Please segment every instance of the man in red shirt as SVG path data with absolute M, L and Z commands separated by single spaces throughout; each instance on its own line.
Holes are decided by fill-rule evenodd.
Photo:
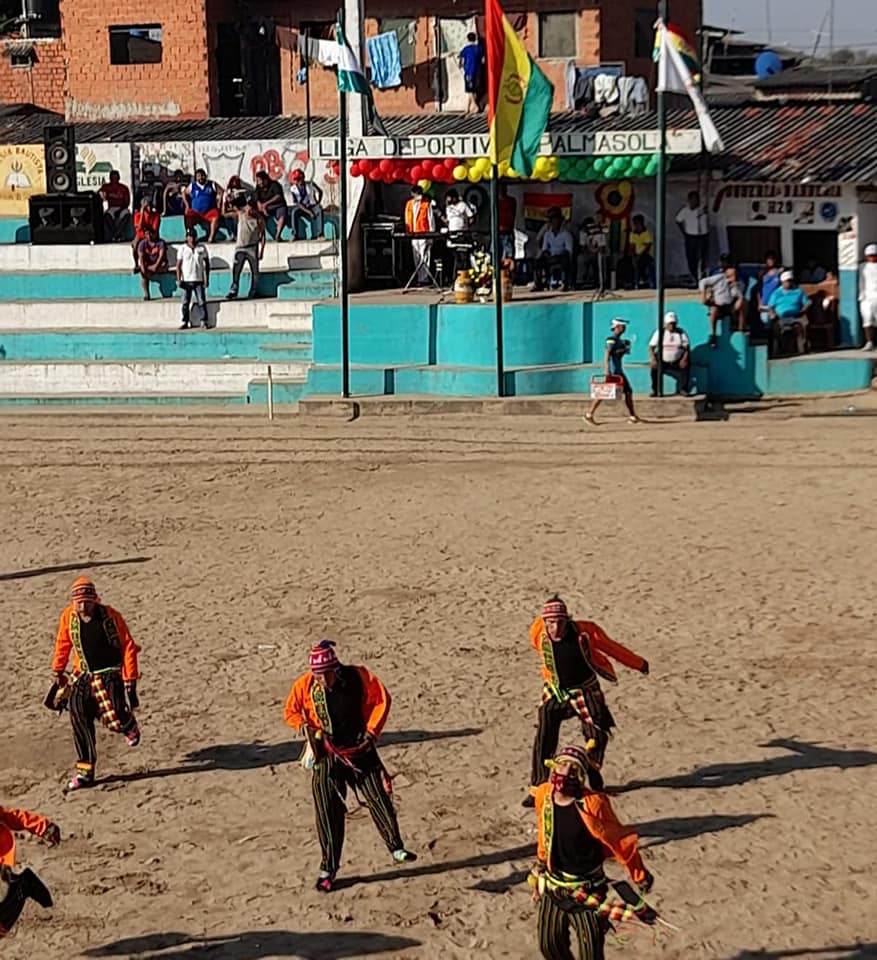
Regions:
M 132 245 L 132 250 L 135 266 L 139 263 L 138 249 L 140 242 L 146 238 L 147 231 L 151 230 L 157 238 L 160 232 L 161 215 L 154 207 L 149 197 L 144 196 L 141 201 L 140 209 L 134 213 L 133 221 L 134 229 L 134 239 Z
M 150 227 L 146 227 L 144 239 L 137 244 L 137 270 L 140 274 L 144 300 L 150 300 L 149 282 L 157 280 L 159 274 L 168 272 L 168 260 L 166 243 L 157 237 L 156 232 Z
M 105 217 L 106 239 L 117 242 L 125 239 L 131 223 L 130 196 L 129 188 L 120 181 L 120 173 L 114 170 L 109 173 L 109 181 L 104 183 L 98 192 L 106 205 Z

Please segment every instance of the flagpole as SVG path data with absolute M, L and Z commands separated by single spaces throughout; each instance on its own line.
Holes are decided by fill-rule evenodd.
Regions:
M 339 239 L 340 302 L 342 370 L 342 398 L 348 398 L 350 394 L 349 319 L 348 260 L 347 207 L 348 203 L 346 127 L 347 129 L 347 93 L 339 86 L 339 122 L 338 126 L 339 146 L 340 185 L 339 208 Z M 344 7 L 342 6 L 339 15 L 339 20 L 343 33 L 345 24 Z
M 492 162 L 492 170 L 490 196 L 492 262 L 494 282 L 495 317 L 496 339 L 497 389 L 497 397 L 505 396 L 504 376 L 502 275 L 501 267 L 502 261 L 502 252 L 500 248 L 498 191 L 499 175 L 497 162 Z
M 657 349 L 656 353 L 657 375 L 657 396 L 663 398 L 663 318 L 665 310 L 666 234 L 666 197 L 667 189 L 666 166 L 666 110 L 665 93 L 660 90 L 656 93 L 657 101 L 657 119 L 659 138 L 659 162 L 656 181 L 656 247 L 655 256 L 657 299 Z M 658 17 L 661 24 L 661 46 L 658 57 L 664 57 L 665 30 L 668 14 L 668 0 L 658 0 Z M 660 61 L 658 71 L 660 75 Z
M 310 87 L 309 65 L 310 57 L 310 31 L 305 29 L 305 48 L 306 54 L 304 58 L 305 87 L 306 99 L 306 134 L 308 155 L 310 160 L 311 140 L 311 110 Z

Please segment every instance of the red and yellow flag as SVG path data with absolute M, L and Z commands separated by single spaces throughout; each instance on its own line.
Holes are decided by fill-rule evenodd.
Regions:
M 494 164 L 507 163 L 519 174 L 530 177 L 548 121 L 553 100 L 554 88 L 532 59 L 505 16 L 497 0 L 485 0 L 488 92 L 488 116 L 490 132 L 490 157 Z

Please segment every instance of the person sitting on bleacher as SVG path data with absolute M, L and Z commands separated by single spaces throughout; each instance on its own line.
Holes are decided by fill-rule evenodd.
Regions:
M 221 220 L 220 209 L 223 193 L 222 188 L 208 178 L 205 170 L 200 168 L 195 173 L 195 181 L 183 190 L 183 197 L 186 207 L 184 218 L 187 231 L 193 230 L 196 225 L 206 226 L 208 230 L 207 242 L 213 242 Z
M 771 324 L 767 304 L 772 294 L 780 285 L 780 276 L 783 271 L 783 267 L 778 260 L 777 254 L 772 250 L 767 250 L 764 257 L 764 265 L 759 273 L 755 292 L 757 297 L 757 307 L 758 319 L 761 326 L 760 333 L 769 338 Z
M 131 222 L 130 199 L 130 189 L 121 182 L 119 171 L 112 170 L 109 175 L 109 180 L 100 187 L 99 193 L 106 206 L 104 219 L 105 223 L 106 239 L 113 242 L 118 242 L 126 239 Z
M 299 238 L 299 225 L 303 219 L 309 221 L 312 225 L 311 235 L 313 239 L 321 237 L 323 230 L 322 191 L 315 183 L 307 181 L 303 169 L 295 168 L 290 175 L 290 219 L 293 241 Z
M 536 265 L 536 284 L 534 289 L 541 290 L 548 286 L 555 288 L 557 283 L 553 275 L 556 269 L 560 269 L 562 277 L 562 288 L 565 292 L 570 289 L 574 249 L 573 237 L 563 225 L 563 217 L 559 208 L 551 208 L 548 212 L 548 227 L 543 236 L 540 255 Z
M 797 352 L 800 356 L 806 349 L 807 311 L 810 305 L 810 298 L 795 282 L 795 278 L 792 270 L 784 270 L 780 276 L 781 285 L 770 295 L 767 305 L 773 326 L 773 355 L 777 353 L 785 333 L 791 331 L 795 334 Z
M 168 258 L 166 242 L 158 237 L 157 231 L 147 225 L 144 230 L 144 236 L 138 243 L 136 248 L 137 270 L 140 274 L 144 300 L 149 302 L 150 298 L 149 282 L 156 279 L 158 274 L 165 273 L 168 269 Z
M 703 302 L 708 306 L 711 331 L 708 342 L 709 348 L 716 348 L 718 344 L 717 329 L 719 319 L 726 317 L 736 319 L 737 329 L 742 332 L 745 328 L 745 308 L 744 289 L 738 278 L 736 267 L 727 265 L 723 272 L 703 278 L 699 284 Z
M 133 218 L 134 238 L 132 245 L 132 251 L 135 267 L 138 265 L 138 248 L 141 241 L 145 239 L 147 230 L 152 230 L 156 237 L 159 235 L 160 229 L 161 216 L 153 206 L 151 200 L 148 196 L 144 196 L 141 200 L 139 209 L 135 213 Z
M 171 181 L 164 187 L 162 198 L 162 216 L 179 216 L 184 215 L 185 207 L 184 192 L 186 188 L 186 178 L 182 170 L 176 170 Z

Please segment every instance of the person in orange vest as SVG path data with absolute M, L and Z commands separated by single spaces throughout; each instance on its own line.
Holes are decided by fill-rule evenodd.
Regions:
M 538 902 L 538 932 L 540 953 L 547 960 L 571 960 L 570 931 L 574 934 L 579 960 L 603 960 L 605 935 L 612 924 L 635 920 L 652 926 L 659 918 L 643 897 L 653 886 L 654 878 L 644 865 L 638 850 L 638 838 L 634 829 L 620 823 L 606 794 L 590 791 L 585 785 L 590 767 L 588 754 L 572 745 L 560 751 L 550 762 L 550 781 L 532 789 L 538 824 L 537 862 L 528 879 L 534 901 Z M 612 858 L 624 867 L 641 892 L 635 903 L 611 899 L 603 862 Z
M 140 728 L 134 712 L 139 706 L 137 691 L 139 646 L 134 643 L 125 620 L 118 611 L 101 603 L 93 583 L 83 576 L 72 585 L 70 604 L 61 613 L 57 633 L 52 667 L 57 687 L 62 689 L 72 683 L 68 701 L 77 756 L 76 772 L 66 785 L 67 792 L 94 785 L 96 757 L 96 739 L 95 722 L 98 718 L 110 731 L 122 734 L 131 748 L 140 743 Z M 73 657 L 73 681 L 65 671 L 72 651 Z
M 312 767 L 312 784 L 317 830 L 323 856 L 315 890 L 326 893 L 333 891 L 344 844 L 347 788 L 351 788 L 358 799 L 360 794 L 395 863 L 416 861 L 416 856 L 404 847 L 390 793 L 391 783 L 375 746 L 388 716 L 391 698 L 384 684 L 363 666 L 342 665 L 337 658 L 332 640 L 321 640 L 309 653 L 309 670 L 295 681 L 285 705 L 285 722 L 297 730 L 304 729 L 308 745 L 304 767 Z
M 539 654 L 544 685 L 532 758 L 531 785 L 535 787 L 547 780 L 546 762 L 557 749 L 562 720 L 579 717 L 589 759 L 588 776 L 591 787 L 596 790 L 603 790 L 603 780 L 600 771 L 611 731 L 615 724 L 599 683 L 598 675 L 613 683 L 618 681 L 609 657 L 647 676 L 650 668 L 646 660 L 610 638 L 599 625 L 591 621 L 572 621 L 563 600 L 555 595 L 544 606 L 542 614 L 530 627 L 530 642 Z M 523 800 L 523 806 L 533 806 L 532 794 Z
M 436 227 L 435 208 L 434 202 L 424 196 L 424 190 L 417 183 L 411 187 L 411 195 L 405 206 L 405 223 L 407 234 L 417 234 L 434 232 Z M 426 285 L 430 282 L 429 260 L 432 243 L 431 239 L 415 240 L 411 241 L 414 259 L 417 270 L 416 274 L 417 284 Z
M 48 909 L 54 904 L 48 890 L 36 874 L 28 868 L 18 873 L 14 871 L 16 859 L 15 831 L 27 832 L 44 839 L 53 847 L 61 840 L 60 829 L 46 817 L 24 810 L 0 806 L 0 878 L 7 883 L 8 889 L 0 904 L 0 940 L 10 931 L 21 914 L 28 899 L 33 899 L 41 906 Z

